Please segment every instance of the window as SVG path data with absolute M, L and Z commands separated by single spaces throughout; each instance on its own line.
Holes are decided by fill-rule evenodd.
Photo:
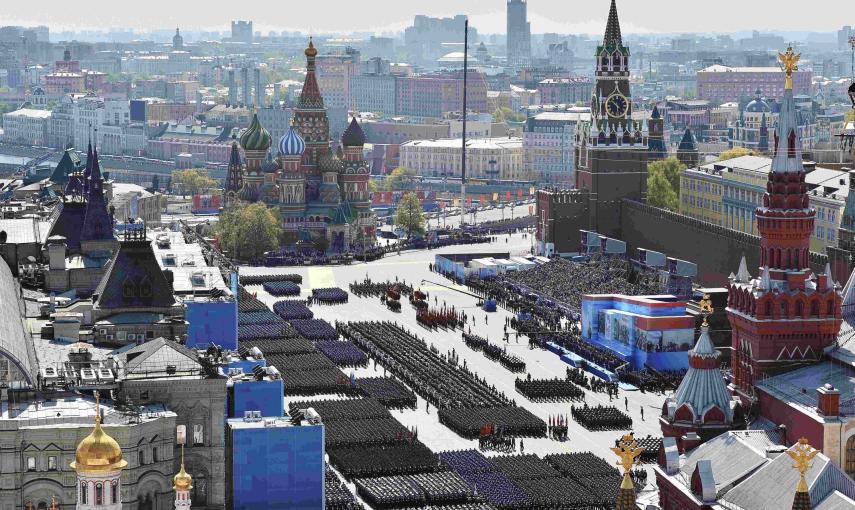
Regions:
M 57 457 L 55 456 L 49 456 L 48 459 L 48 469 L 49 471 L 53 471 L 57 470 L 57 465 L 56 460 L 57 462 Z
M 145 464 L 145 457 L 144 452 L 143 450 L 139 450 L 138 453 L 138 464 L 141 466 Z
M 152 450 L 152 462 L 158 462 L 158 456 L 157 447 L 153 447 Z
M 95 486 L 95 504 L 98 505 L 102 505 L 103 503 L 103 484 L 101 483 L 96 483 Z
M 88 504 L 88 486 L 86 482 L 85 481 L 80 483 L 80 502 L 83 504 Z
M 845 456 L 845 468 L 846 474 L 851 477 L 855 477 L 855 436 L 853 436 L 848 439 L 846 443 Z
M 28 457 L 27 458 L 27 471 L 36 471 L 36 458 L 32 456 Z
M 114 504 L 118 503 L 118 496 L 119 488 L 118 481 L 114 480 L 111 484 L 111 503 Z

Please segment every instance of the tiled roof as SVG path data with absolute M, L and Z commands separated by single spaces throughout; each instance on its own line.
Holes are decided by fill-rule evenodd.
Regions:
M 95 293 L 97 296 L 96 305 L 102 309 L 139 308 L 167 308 L 173 306 L 175 302 L 171 287 L 157 261 L 149 240 L 125 241 L 120 243 L 119 249 L 107 272 L 103 277 Z

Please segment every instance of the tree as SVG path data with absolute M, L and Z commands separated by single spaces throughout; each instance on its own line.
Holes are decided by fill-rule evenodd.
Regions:
M 663 172 L 652 172 L 648 174 L 647 187 L 647 201 L 649 205 L 674 211 L 676 211 L 679 205 L 679 199 L 667 178 Z
M 172 185 L 176 187 L 180 192 L 182 196 L 188 194 L 193 195 L 204 194 L 217 186 L 217 181 L 209 176 L 207 170 L 202 168 L 195 168 L 183 170 L 174 170 L 171 175 L 172 179 Z
M 681 173 L 688 168 L 675 157 L 670 157 L 663 160 L 653 162 L 648 165 L 648 173 L 658 172 L 662 172 L 675 192 L 679 194 L 680 179 Z
M 156 192 L 160 191 L 160 185 L 159 176 L 158 174 L 154 174 L 152 178 L 151 185 L 151 191 Z
M 751 150 L 744 147 L 734 147 L 734 148 L 726 150 L 721 153 L 719 157 L 719 161 L 723 161 L 740 157 L 754 154 Z
M 223 249 L 232 251 L 233 258 L 245 260 L 257 259 L 267 251 L 278 248 L 282 228 L 280 216 L 261 202 L 248 205 L 244 204 L 226 209 L 221 215 L 216 228 L 216 235 Z
M 380 190 L 380 186 L 377 180 L 375 179 L 369 179 L 368 184 L 368 189 L 370 193 L 373 193 Z
M 407 233 L 407 239 L 410 240 L 413 234 L 423 234 L 425 231 L 425 219 L 421 203 L 415 192 L 407 192 L 401 199 L 398 204 L 395 222 L 397 226 L 405 229 Z
M 385 178 L 384 184 L 387 191 L 393 191 L 402 189 L 404 183 L 408 182 L 416 176 L 415 172 L 405 167 L 397 167 Z
M 679 206 L 680 175 L 687 167 L 674 157 L 671 157 L 664 160 L 654 161 L 648 165 L 648 178 L 647 185 L 648 203 L 654 206 L 676 211 Z

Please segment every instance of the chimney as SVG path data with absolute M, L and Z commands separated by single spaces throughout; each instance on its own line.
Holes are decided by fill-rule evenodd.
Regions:
M 261 79 L 261 73 L 259 68 L 254 68 L 255 90 L 255 106 L 259 108 L 264 108 L 265 91 L 262 86 Z
M 699 446 L 702 442 L 701 438 L 694 432 L 687 432 L 681 439 L 682 452 L 687 452 Z
M 820 414 L 827 417 L 835 417 L 839 415 L 840 392 L 829 383 L 828 383 L 817 389 L 818 399 L 818 404 L 817 409 Z

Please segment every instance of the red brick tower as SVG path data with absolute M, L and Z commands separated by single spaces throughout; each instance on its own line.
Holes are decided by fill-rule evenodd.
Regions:
M 798 56 L 789 48 L 780 57 L 786 73 L 785 93 L 774 137 L 773 161 L 762 206 L 756 209 L 757 226 L 761 236 L 761 275 L 752 279 L 744 268 L 729 283 L 728 315 L 732 326 L 732 365 L 734 390 L 745 404 L 753 400 L 753 384 L 765 376 L 783 372 L 816 362 L 824 349 L 834 342 L 841 325 L 841 294 L 828 269 L 821 275 L 814 275 L 809 264 L 810 237 L 814 228 L 815 212 L 809 204 L 792 88 L 792 72 L 797 69 Z

